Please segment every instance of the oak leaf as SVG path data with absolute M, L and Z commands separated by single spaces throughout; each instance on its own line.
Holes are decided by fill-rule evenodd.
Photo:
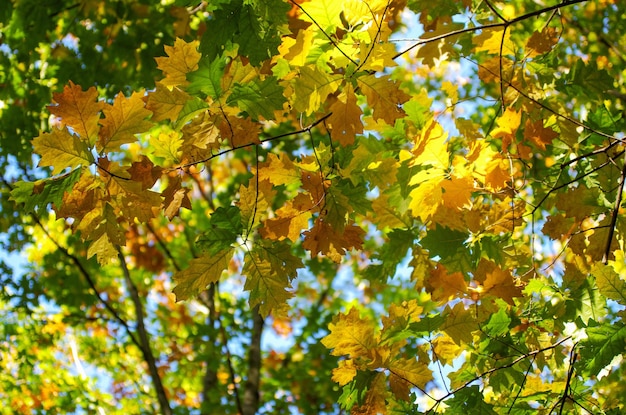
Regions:
M 223 272 L 227 269 L 235 250 L 230 247 L 214 254 L 204 255 L 191 261 L 188 268 L 174 274 L 173 279 L 176 285 L 172 291 L 176 296 L 176 302 L 186 300 L 207 288 L 209 284 L 218 282 Z
M 112 105 L 107 104 L 103 110 L 105 118 L 100 121 L 102 127 L 99 134 L 99 138 L 97 147 L 98 151 L 117 151 L 122 144 L 132 143 L 136 141 L 135 134 L 146 132 L 152 127 L 152 123 L 145 119 L 153 113 L 145 108 L 145 104 L 143 100 L 143 94 L 140 92 L 135 92 L 128 98 L 121 93 L 117 95 Z
M 202 56 L 198 51 L 199 41 L 186 42 L 178 37 L 173 46 L 165 45 L 165 53 L 169 56 L 156 58 L 157 66 L 164 73 L 165 78 L 161 80 L 162 84 L 168 87 L 184 86 L 188 84 L 186 77 L 187 74 L 196 70 Z
M 100 113 L 104 106 L 104 102 L 98 101 L 98 93 L 95 87 L 90 87 L 87 91 L 83 91 L 80 86 L 70 81 L 69 85 L 65 86 L 63 92 L 53 94 L 53 101 L 54 105 L 47 106 L 48 111 L 60 118 L 61 126 L 67 126 L 84 140 L 91 146 L 95 144 L 98 134 L 99 128 Z
M 404 117 L 405 113 L 401 106 L 412 97 L 400 89 L 396 81 L 391 80 L 390 76 L 386 75 L 379 77 L 372 75 L 357 78 L 357 83 L 366 97 L 368 103 L 373 109 L 373 118 L 376 120 L 383 120 L 390 125 L 393 125 L 396 119 Z
M 348 356 L 353 359 L 358 358 L 369 358 L 371 350 L 375 348 L 378 342 L 374 322 L 366 318 L 361 318 L 357 309 L 353 307 L 346 315 L 342 313 L 334 317 L 332 322 L 328 326 L 330 333 L 321 340 L 322 344 L 328 349 L 332 349 L 331 354 L 335 356 Z
M 32 140 L 34 149 L 41 157 L 39 162 L 39 166 L 49 166 L 53 167 L 52 175 L 58 174 L 68 167 L 72 169 L 81 166 L 87 166 L 93 163 L 94 159 L 90 151 L 86 142 L 81 140 L 77 136 L 70 133 L 66 127 L 62 129 L 55 128 L 49 133 L 42 133 L 37 137 Z
M 348 146 L 354 143 L 356 135 L 363 133 L 363 124 L 361 120 L 361 116 L 363 112 L 357 102 L 356 96 L 351 85 L 348 85 L 337 98 L 337 100 L 333 103 L 329 109 L 332 114 L 328 119 L 327 123 L 332 133 L 334 139 L 338 139 L 342 146 Z
M 155 90 L 148 93 L 146 100 L 146 109 L 153 113 L 152 120 L 156 122 L 168 119 L 175 122 L 185 105 L 191 98 L 187 93 L 176 87 L 169 89 L 161 83 L 157 82 Z

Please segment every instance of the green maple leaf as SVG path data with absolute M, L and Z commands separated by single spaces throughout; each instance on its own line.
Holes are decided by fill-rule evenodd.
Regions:
M 200 92 L 216 100 L 222 95 L 221 78 L 223 77 L 226 64 L 226 58 L 218 58 L 211 61 L 205 58 L 200 61 L 198 70 L 187 74 L 187 79 L 190 83 L 187 88 L 187 92 L 191 94 L 197 94 Z M 201 109 L 203 104 L 193 103 L 189 103 L 196 108 Z M 183 107 L 182 112 L 184 115 L 186 107 Z M 191 111 L 188 107 L 186 111 Z
M 248 113 L 251 118 L 257 119 L 261 116 L 268 120 L 274 118 L 273 111 L 281 109 L 286 99 L 283 95 L 284 88 L 279 85 L 276 77 L 269 77 L 261 81 L 257 79 L 245 85 L 238 84 L 234 86 L 231 93 L 228 98 L 227 103 L 232 106 L 237 106 Z

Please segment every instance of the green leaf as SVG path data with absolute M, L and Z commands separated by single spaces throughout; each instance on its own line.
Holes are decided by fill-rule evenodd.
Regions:
M 47 205 L 51 203 L 58 207 L 62 205 L 63 196 L 66 192 L 70 192 L 75 184 L 79 179 L 83 170 L 79 168 L 61 176 L 55 177 L 34 182 L 28 182 L 20 181 L 14 184 L 14 188 L 10 193 L 11 199 L 19 203 L 24 203 L 25 213 L 45 211 Z
M 595 376 L 604 368 L 609 365 L 615 356 L 626 354 L 626 326 L 622 323 L 605 323 L 601 325 L 587 328 L 586 331 L 588 338 L 580 343 L 582 353 L 585 358 L 583 362 L 586 372 L 591 376 Z
M 220 207 L 216 209 L 211 216 L 209 222 L 209 229 L 202 233 L 197 240 L 197 244 L 200 249 L 211 254 L 215 254 L 228 248 L 237 241 L 243 230 L 243 226 L 241 222 L 241 213 L 238 207 L 233 206 L 227 207 Z
M 188 74 L 187 79 L 190 83 L 187 88 L 187 93 L 194 94 L 202 93 L 216 100 L 220 98 L 223 92 L 221 86 L 221 78 L 223 77 L 227 59 L 222 57 L 211 60 L 204 58 L 199 62 L 199 66 L 197 70 Z M 198 107 L 199 103 L 189 103 L 190 106 Z M 187 104 L 180 113 L 186 113 Z
M 494 406 L 485 402 L 484 397 L 477 385 L 470 386 L 467 386 L 456 392 L 452 398 L 446 401 L 446 405 L 448 405 L 451 412 L 460 414 L 463 413 L 470 414 L 493 415 L 497 415 L 494 409 Z
M 597 286 L 601 294 L 610 299 L 618 302 L 623 305 L 626 305 L 626 281 L 623 280 L 618 273 L 616 273 L 613 267 L 609 265 L 598 264 L 593 268 L 591 273 L 595 276 Z
M 235 85 L 227 101 L 228 105 L 235 106 L 239 106 L 242 110 L 246 111 L 251 118 L 258 120 L 261 116 L 268 120 L 274 118 L 273 111 L 282 109 L 286 99 L 283 95 L 284 88 L 279 85 L 276 77 L 269 77 L 261 81 L 257 79 L 250 83 L 243 85 L 239 84 Z
M 500 308 L 495 314 L 492 314 L 487 324 L 483 328 L 485 332 L 492 336 L 500 336 L 505 334 L 509 332 L 509 326 L 511 322 L 511 318 L 509 317 L 507 312 L 504 308 Z
M 429 251 L 431 257 L 438 256 L 444 261 L 449 258 L 453 257 L 458 251 L 466 251 L 465 243 L 468 237 L 466 233 L 445 227 L 438 226 L 434 229 L 430 230 L 426 236 L 420 240 L 420 244 Z
M 176 296 L 176 301 L 181 301 L 186 300 L 207 288 L 209 284 L 218 282 L 222 274 L 227 268 L 235 252 L 235 248 L 228 248 L 213 254 L 206 254 L 196 259 L 192 260 L 188 268 L 174 274 L 173 279 L 176 285 L 172 291 Z

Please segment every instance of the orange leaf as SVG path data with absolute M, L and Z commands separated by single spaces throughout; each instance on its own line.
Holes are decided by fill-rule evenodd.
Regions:
M 535 31 L 529 39 L 526 44 L 526 48 L 530 50 L 530 55 L 531 57 L 546 53 L 550 51 L 558 41 L 558 36 L 555 28 L 551 27 L 545 27 L 541 32 Z
M 330 108 L 332 114 L 327 121 L 334 138 L 339 140 L 342 146 L 348 146 L 354 143 L 355 135 L 363 132 L 363 124 L 361 120 L 362 111 L 358 104 L 352 86 L 348 85 Z
M 426 282 L 426 288 L 431 294 L 432 300 L 440 302 L 446 302 L 454 298 L 461 298 L 467 291 L 467 283 L 461 272 L 456 272 L 449 274 L 444 266 L 439 263 L 435 269 L 431 270 L 430 275 Z
M 47 108 L 51 113 L 61 118 L 61 124 L 69 127 L 91 146 L 95 144 L 99 128 L 100 112 L 104 108 L 104 103 L 98 101 L 98 93 L 95 87 L 91 87 L 86 91 L 82 91 L 81 87 L 70 81 L 69 86 L 65 86 L 63 92 L 53 94 L 53 102 L 57 105 L 50 105 Z
M 410 95 L 399 89 L 398 84 L 387 75 L 380 77 L 372 75 L 357 78 L 357 83 L 367 98 L 368 103 L 373 109 L 373 118 L 376 120 L 382 119 L 389 124 L 393 125 L 396 119 L 404 117 L 405 113 L 401 106 L 410 99 Z
M 300 235 L 303 229 L 309 228 L 310 211 L 301 211 L 293 207 L 293 202 L 289 201 L 282 207 L 276 211 L 277 217 L 268 219 L 264 222 L 264 226 L 260 230 L 260 234 L 265 238 L 276 240 L 283 240 L 287 238 L 294 242 L 300 239 Z
M 157 67 L 164 72 L 165 78 L 160 82 L 167 87 L 182 86 L 189 84 L 186 78 L 187 74 L 198 69 L 198 64 L 201 58 L 201 54 L 197 50 L 200 41 L 193 41 L 188 43 L 178 37 L 173 46 L 166 45 L 164 48 L 168 57 L 156 57 Z
M 521 287 L 517 285 L 510 271 L 503 270 L 498 267 L 494 267 L 491 271 L 487 273 L 486 278 L 483 284 L 484 290 L 482 295 L 491 295 L 504 300 L 510 304 L 514 304 L 513 297 L 522 297 L 522 291 Z
M 139 92 L 134 92 L 128 99 L 120 92 L 116 97 L 112 106 L 107 104 L 104 110 L 105 118 L 101 120 L 102 128 L 100 132 L 98 144 L 98 151 L 113 151 L 118 150 L 120 145 L 130 143 L 136 141 L 135 134 L 148 131 L 153 124 L 145 119 L 153 113 L 145 108 L 145 104 L 143 100 L 143 93 Z
M 365 232 L 359 227 L 355 225 L 346 226 L 343 233 L 337 233 L 335 229 L 323 219 L 318 218 L 311 230 L 305 232 L 303 247 L 311 252 L 311 256 L 315 257 L 318 253 L 322 253 L 338 264 L 347 250 L 352 248 L 359 249 L 362 245 Z
M 540 150 L 545 150 L 547 145 L 551 144 L 552 140 L 558 137 L 558 133 L 550 128 L 545 128 L 543 125 L 543 120 L 539 119 L 533 123 L 529 120 L 526 120 L 524 131 L 524 135 L 525 139 L 535 144 Z

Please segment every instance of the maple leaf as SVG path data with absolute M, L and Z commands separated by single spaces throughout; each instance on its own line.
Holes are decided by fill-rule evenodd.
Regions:
M 157 67 L 165 73 L 165 78 L 161 80 L 162 84 L 168 87 L 184 86 L 188 84 L 186 76 L 187 74 L 196 70 L 202 56 L 198 51 L 199 41 L 186 42 L 178 37 L 173 46 L 165 45 L 164 49 L 168 57 L 156 57 Z
M 558 35 L 554 27 L 545 27 L 540 31 L 534 31 L 530 38 L 528 40 L 526 44 L 526 49 L 530 50 L 530 56 L 533 57 L 551 51 L 556 44 L 558 40 Z
M 502 148 L 507 149 L 510 143 L 514 141 L 514 136 L 521 123 L 521 111 L 517 111 L 510 107 L 507 107 L 504 113 L 496 120 L 497 127 L 492 130 L 491 134 L 493 137 L 502 138 Z
M 191 98 L 187 93 L 174 86 L 171 90 L 157 81 L 155 90 L 148 93 L 146 100 L 146 109 L 153 112 L 152 121 L 156 122 L 168 119 L 175 122 L 185 105 Z
M 93 241 L 90 245 L 87 254 L 87 259 L 95 255 L 99 263 L 104 265 L 117 256 L 117 247 L 124 245 L 126 240 L 123 230 L 119 223 L 113 207 L 107 203 L 104 207 L 98 226 L 94 229 L 93 233 L 88 236 Z
M 471 198 L 474 187 L 474 179 L 467 177 L 457 177 L 453 176 L 448 180 L 443 180 L 441 184 L 443 192 L 442 196 L 443 204 L 447 207 L 459 210 L 470 205 Z
M 462 273 L 460 272 L 448 273 L 445 267 L 441 264 L 437 264 L 436 268 L 431 270 L 429 278 L 426 281 L 426 287 L 432 298 L 435 301 L 443 303 L 448 301 L 453 298 L 461 298 L 467 291 L 467 283 Z
M 260 125 L 249 118 L 229 117 L 224 118 L 219 127 L 222 137 L 227 137 L 230 141 L 230 145 L 235 148 L 245 147 L 250 144 L 260 144 L 259 137 L 260 129 Z
M 302 245 L 306 249 L 310 251 L 312 256 L 316 256 L 319 252 L 327 256 L 336 263 L 340 262 L 347 249 L 358 249 L 362 246 L 364 231 L 359 227 L 353 224 L 345 226 L 343 232 L 339 233 L 328 223 L 322 219 L 318 218 L 310 230 L 304 232 L 305 237 Z
M 284 89 L 279 84 L 277 78 L 273 77 L 268 77 L 263 80 L 256 80 L 243 84 L 237 84 L 233 87 L 227 100 L 227 105 L 237 106 L 247 113 L 250 117 L 257 120 L 261 117 L 268 119 L 272 119 L 274 110 L 281 110 L 286 99 L 283 94 Z
M 441 328 L 441 329 L 451 337 L 457 345 L 470 344 L 473 337 L 472 332 L 479 328 L 473 313 L 466 309 L 462 303 L 457 303 L 452 309 L 447 305 L 442 315 L 446 318 Z
M 245 256 L 243 272 L 247 278 L 243 289 L 250 290 L 250 307 L 260 306 L 258 311 L 264 316 L 269 315 L 271 311 L 281 313 L 285 311 L 284 305 L 288 299 L 292 297 L 293 293 L 287 290 L 291 288 L 291 281 L 296 275 L 296 270 L 303 266 L 301 260 L 292 254 L 287 244 L 273 244 L 259 245 Z
M 298 75 L 293 82 L 294 95 L 292 104 L 295 110 L 309 115 L 318 110 L 330 94 L 334 93 L 343 79 L 342 75 L 330 75 L 321 71 L 317 66 L 311 65 L 298 68 Z
M 411 400 L 410 393 L 411 388 L 418 387 L 423 390 L 428 382 L 434 379 L 432 373 L 425 362 L 420 362 L 414 358 L 402 358 L 392 360 L 387 366 L 390 373 L 389 380 L 392 391 L 398 398 L 408 402 Z
M 182 154 L 181 149 L 183 145 L 183 140 L 180 132 L 173 130 L 162 129 L 158 131 L 158 135 L 150 135 L 149 140 L 150 146 L 152 150 L 152 154 L 156 157 L 163 159 L 163 165 L 166 166 L 179 162 Z
M 318 0 L 320 1 L 308 2 L 303 5 L 301 11 L 301 20 L 308 21 L 314 23 L 314 25 L 319 26 L 319 29 L 328 33 L 333 33 L 337 27 L 341 25 L 341 15 L 343 11 L 343 4 L 332 0 Z
M 87 166 L 93 163 L 94 159 L 86 142 L 81 140 L 76 136 L 70 133 L 66 127 L 62 129 L 55 128 L 49 133 L 42 133 L 37 137 L 32 140 L 34 149 L 41 157 L 39 162 L 39 166 L 49 166 L 53 167 L 52 174 L 58 174 L 68 167 L 72 169 L 81 166 Z
M 105 118 L 100 121 L 102 127 L 100 131 L 98 143 L 97 147 L 98 151 L 113 151 L 118 150 L 120 145 L 130 143 L 136 141 L 135 134 L 146 132 L 152 127 L 152 123 L 146 120 L 152 113 L 145 106 L 142 92 L 133 92 L 130 97 L 126 98 L 121 92 L 115 98 L 113 105 L 107 104 L 103 110 Z
M 141 155 L 140 160 L 132 163 L 130 168 L 127 170 L 130 175 L 131 180 L 142 183 L 142 189 L 149 189 L 153 187 L 156 182 L 161 176 L 163 170 L 160 166 L 155 166 L 149 158 L 143 155 Z
M 412 166 L 430 165 L 440 169 L 447 169 L 449 165 L 449 153 L 447 147 L 447 135 L 439 123 L 433 120 L 431 120 L 415 140 L 415 145 L 413 151 L 415 157 L 411 162 Z
M 396 82 L 390 79 L 388 75 L 377 77 L 373 75 L 369 75 L 357 78 L 357 83 L 366 97 L 368 103 L 373 109 L 373 116 L 375 120 L 383 120 L 388 124 L 393 125 L 396 119 L 404 117 L 405 113 L 401 106 L 411 98 L 408 94 L 401 90 Z
M 176 302 L 186 300 L 195 295 L 206 288 L 209 284 L 218 282 L 223 272 L 227 269 L 231 259 L 236 251 L 230 247 L 213 254 L 204 255 L 191 261 L 188 268 L 174 274 L 173 279 L 176 285 L 172 291 L 176 296 Z
M 543 120 L 540 119 L 532 123 L 529 119 L 525 122 L 524 135 L 525 139 L 535 144 L 538 148 L 542 150 L 546 150 L 546 145 L 551 144 L 554 139 L 558 137 L 558 133 L 550 128 L 545 128 L 543 125 Z
M 342 356 L 346 355 L 353 359 L 361 357 L 369 358 L 371 350 L 375 348 L 378 342 L 374 323 L 369 319 L 361 318 L 357 309 L 353 307 L 346 315 L 342 313 L 334 317 L 332 322 L 328 326 L 330 333 L 321 340 L 322 344 L 328 349 L 332 349 L 331 354 L 335 356 Z
M 522 297 L 522 287 L 517 284 L 510 271 L 501 269 L 491 262 L 489 269 L 486 273 L 486 277 L 483 283 L 483 296 L 494 296 L 498 298 L 501 298 L 510 304 L 514 304 L 514 297 Z
M 98 134 L 99 128 L 100 113 L 104 106 L 103 102 L 98 101 L 98 93 L 95 87 L 90 87 L 87 91 L 83 91 L 81 87 L 70 81 L 69 85 L 66 85 L 62 93 L 53 93 L 53 105 L 46 106 L 49 112 L 61 118 L 61 126 L 67 126 L 77 134 L 91 146 L 95 144 Z
M 363 124 L 361 120 L 362 111 L 358 103 L 352 86 L 348 85 L 337 98 L 337 100 L 333 103 L 329 109 L 332 113 L 327 122 L 334 138 L 339 140 L 341 146 L 348 146 L 354 143 L 356 135 L 363 133 Z

